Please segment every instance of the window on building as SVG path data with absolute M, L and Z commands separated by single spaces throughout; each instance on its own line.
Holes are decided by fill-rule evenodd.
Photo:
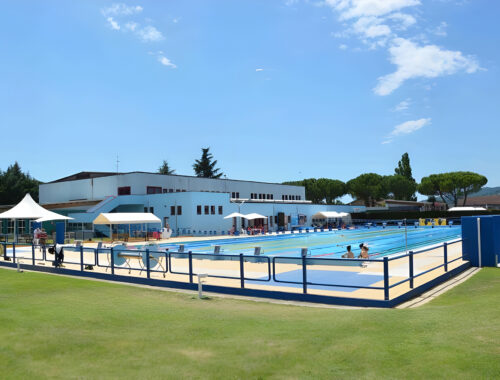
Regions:
M 207 206 L 204 206 L 204 214 L 207 215 L 209 214 L 209 206 L 205 205 Z
M 285 198 L 284 194 L 283 196 L 282 194 L 282 200 L 286 199 Z
M 213 204 L 210 208 L 211 214 L 214 215 L 215 213 L 215 207 Z
M 181 192 L 181 190 L 180 189 L 176 189 L 175 192 Z
M 301 196 L 299 194 L 297 197 L 297 200 L 301 200 Z
M 288 223 L 291 223 L 291 215 L 288 215 Z
M 236 192 L 236 198 L 240 198 L 240 193 L 238 192 Z
M 131 187 L 129 186 L 125 186 L 127 187 L 118 187 L 118 192 L 117 190 L 118 196 L 126 195 L 130 195 L 131 193 Z
M 180 206 L 177 206 L 177 215 L 182 215 L 182 206 L 178 205 Z
M 173 193 L 174 191 L 174 189 L 170 189 L 172 188 L 168 189 L 169 194 L 170 193 Z
M 15 221 L 11 220 L 8 221 L 7 232 L 9 234 L 14 234 L 14 231 Z
M 168 189 L 164 188 L 163 191 L 163 193 L 168 193 Z
M 221 215 L 223 214 L 223 206 L 218 206 L 218 214 Z
M 278 223 L 278 217 L 276 214 L 274 217 L 274 221 L 277 225 Z
M 262 199 L 262 194 L 259 194 L 259 199 Z
M 146 207 L 144 207 L 144 213 L 147 213 L 148 212 L 148 208 Z
M 176 210 L 175 206 L 171 206 L 171 212 L 170 210 L 171 215 L 176 215 Z
M 235 192 L 231 192 L 231 198 L 235 198 Z
M 271 199 L 273 200 L 274 199 L 274 195 L 272 193 L 271 195 Z
M 158 194 L 162 193 L 162 189 L 161 187 L 153 186 L 147 186 L 147 194 Z
M 200 215 L 202 214 L 202 207 L 203 206 L 199 205 L 197 207 L 197 214 Z
M 271 216 L 269 216 L 269 223 L 270 227 L 273 227 L 273 217 Z
M 291 197 L 291 200 L 295 200 L 295 196 L 293 194 Z
M 25 220 L 22 219 L 17 221 L 17 233 L 19 234 L 23 234 L 25 233 L 25 229 L 26 223 L 25 225 Z
M 184 190 L 183 188 L 182 192 L 186 192 L 185 188 Z
M 149 210 L 150 213 L 154 213 L 154 207 L 150 207 Z

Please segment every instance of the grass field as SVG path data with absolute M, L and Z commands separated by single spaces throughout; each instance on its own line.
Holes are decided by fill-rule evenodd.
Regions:
M 381 310 L 377 309 L 355 310 L 311 308 L 218 298 L 199 300 L 191 295 L 28 272 L 20 274 L 10 270 L 0 269 L 0 378 L 287 378 L 499 378 L 500 371 L 500 269 L 484 269 L 469 280 L 420 308 Z

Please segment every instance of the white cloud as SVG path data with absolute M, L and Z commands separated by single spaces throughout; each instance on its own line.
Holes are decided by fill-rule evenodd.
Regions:
M 131 6 L 121 3 L 115 3 L 110 6 L 110 7 L 102 9 L 101 8 L 101 13 L 105 16 L 111 15 L 116 16 L 126 16 L 136 14 L 142 12 L 143 8 L 140 6 Z
M 435 45 L 419 46 L 411 41 L 403 38 L 395 38 L 389 50 L 391 63 L 397 66 L 397 70 L 393 73 L 380 77 L 378 85 L 375 87 L 374 92 L 379 95 L 388 95 L 402 85 L 405 80 L 421 77 L 426 78 L 434 78 L 440 76 L 453 74 L 462 71 L 469 73 L 474 73 L 480 68 L 475 58 L 470 56 L 465 56 L 459 51 L 444 50 Z
M 399 103 L 399 104 L 395 106 L 393 110 L 394 112 L 398 112 L 403 111 L 408 109 L 411 103 L 411 99 L 409 98 L 407 98 Z
M 147 26 L 143 28 L 138 30 L 137 33 L 142 40 L 146 42 L 153 42 L 163 40 L 164 38 L 162 34 L 159 30 L 152 26 Z
M 448 25 L 447 23 L 443 21 L 435 28 L 431 30 L 431 34 L 432 33 L 437 36 L 443 37 L 447 36 L 447 32 L 446 29 Z
M 127 22 L 125 25 L 125 26 L 128 30 L 132 31 L 132 32 L 136 30 L 139 25 L 138 23 L 134 22 Z
M 393 12 L 398 11 L 404 8 L 420 5 L 420 0 L 325 0 L 325 4 L 328 5 L 340 13 L 341 19 L 348 19 L 369 16 L 373 16 L 377 17 L 386 15 Z
M 422 119 L 408 121 L 400 124 L 395 127 L 391 132 L 389 135 L 389 139 L 391 139 L 396 136 L 413 133 L 414 132 L 429 124 L 430 124 L 431 120 L 430 118 L 420 118 Z
M 258 68 L 254 71 L 259 72 L 264 71 L 264 69 L 262 68 Z
M 112 18 L 114 17 L 109 17 L 106 19 L 110 27 L 114 30 L 120 30 L 120 25 Z
M 345 44 L 340 44 L 339 47 L 339 49 L 344 50 L 345 50 L 349 47 Z
M 381 145 L 382 144 L 388 144 L 392 143 L 393 140 L 392 139 L 389 139 L 382 141 Z
M 391 34 L 391 30 L 388 25 L 382 24 L 383 21 L 384 20 L 376 17 L 360 17 L 353 25 L 353 31 L 359 34 L 362 34 L 368 38 L 374 38 L 383 36 L 387 36 Z
M 173 68 L 174 69 L 178 67 L 169 60 L 169 59 L 164 56 L 160 56 L 159 55 L 158 60 L 162 65 Z

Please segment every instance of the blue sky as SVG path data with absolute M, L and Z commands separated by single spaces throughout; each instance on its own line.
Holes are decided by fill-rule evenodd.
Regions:
M 500 141 L 499 118 L 500 108 L 499 73 L 500 49 L 499 2 L 488 0 L 208 0 L 108 2 L 104 1 L 17 1 L 3 2 L 0 17 L 0 124 L 1 128 L 0 169 L 4 169 L 15 160 L 39 180 L 48 181 L 83 170 L 114 171 L 118 154 L 121 171 L 155 171 L 165 158 L 178 174 L 193 175 L 192 164 L 200 155 L 200 147 L 209 146 L 224 173 L 231 178 L 277 182 L 312 177 L 326 177 L 347 180 L 367 171 L 391 175 L 403 152 L 409 152 L 416 180 L 431 173 L 468 169 L 488 176 L 490 186 L 500 186 L 498 148 Z

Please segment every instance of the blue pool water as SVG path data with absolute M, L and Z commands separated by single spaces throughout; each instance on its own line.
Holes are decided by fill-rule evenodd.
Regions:
M 338 258 L 346 251 L 346 245 L 351 245 L 355 255 L 359 254 L 359 244 L 363 243 L 369 246 L 369 254 L 379 257 L 405 251 L 405 229 L 396 227 L 381 228 L 383 227 L 367 228 L 362 227 L 354 230 L 343 230 L 312 233 L 291 234 L 214 240 L 195 241 L 172 244 L 162 244 L 161 248 L 168 248 L 172 251 L 178 250 L 179 244 L 184 244 L 185 250 L 195 253 L 213 253 L 215 245 L 220 245 L 222 254 L 241 254 L 252 255 L 256 246 L 262 247 L 262 255 L 272 256 L 300 257 L 302 247 L 308 248 L 309 257 Z M 434 227 L 420 227 L 416 228 L 412 227 L 407 228 L 407 244 L 408 250 L 416 250 L 423 247 L 461 238 L 461 226 Z

